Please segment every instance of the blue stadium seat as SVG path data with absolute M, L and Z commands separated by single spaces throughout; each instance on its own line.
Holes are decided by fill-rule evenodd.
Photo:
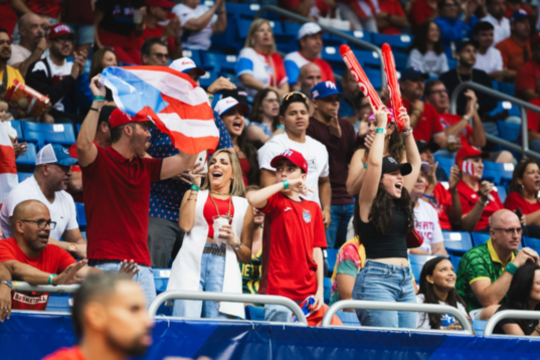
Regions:
M 246 319 L 248 320 L 257 321 L 264 321 L 265 319 L 264 307 L 259 307 L 251 305 L 246 305 L 248 306 L 245 306 Z
M 457 60 L 455 59 L 449 59 L 447 60 L 449 69 L 452 70 L 456 68 L 457 66 Z
M 381 72 L 382 71 L 378 69 L 366 68 L 365 71 L 366 75 L 370 81 L 374 89 L 378 90 L 382 88 Z
M 183 57 L 188 57 L 195 62 L 196 65 L 201 66 L 202 64 L 202 62 L 200 52 L 199 50 L 194 50 L 184 49 L 183 52 Z
M 343 64 L 343 60 L 339 52 L 339 48 L 338 47 L 330 46 L 325 46 L 327 47 L 323 47 L 323 49 L 321 53 L 321 58 L 326 61 L 330 63 L 334 63 Z
M 201 87 L 206 88 L 212 84 L 217 78 L 217 73 L 213 71 L 207 71 L 205 75 L 204 75 L 199 78 Z
M 507 111 L 509 116 L 521 117 L 521 112 L 520 107 L 508 101 L 499 101 L 496 108 L 489 113 L 491 116 L 495 116 L 505 111 Z
M 493 80 L 492 81 L 492 88 L 497 91 L 500 91 L 499 83 L 497 81 Z
M 396 65 L 396 69 L 398 70 L 402 70 L 406 69 L 407 65 L 408 58 L 408 54 L 406 54 L 402 52 L 395 52 L 393 53 L 394 57 L 394 60 Z
M 505 187 L 501 186 L 497 186 L 496 189 L 496 190 L 498 193 L 500 199 L 502 203 L 504 203 L 506 199 L 507 195 L 507 192 Z
M 515 96 L 515 87 L 514 83 L 499 82 L 499 91 L 500 91 L 510 96 Z
M 74 129 L 72 124 L 68 123 L 60 124 L 49 124 L 24 121 L 21 123 L 25 141 L 30 142 L 37 143 L 40 147 L 46 144 L 51 143 L 61 144 L 65 146 L 71 146 L 76 140 Z
M 23 134 L 22 130 L 21 121 L 17 120 L 13 120 L 11 121 L 11 125 L 17 132 L 17 134 L 20 142 L 23 138 Z
M 230 72 L 231 73 L 235 73 L 237 61 L 237 55 L 228 55 L 205 52 L 202 52 L 202 65 L 205 70 L 213 70 L 218 73 L 222 71 Z
M 514 169 L 514 164 L 510 163 L 497 163 L 489 161 L 484 161 L 484 165 L 483 178 L 492 181 L 498 185 L 509 184 L 511 181 Z
M 51 293 L 48 300 L 47 304 L 46 311 L 53 312 L 71 312 L 71 307 L 70 303 L 71 295 L 69 294 L 59 294 Z
M 351 312 L 338 311 L 336 314 L 343 324 L 349 326 L 360 326 L 360 323 L 356 314 L 356 312 Z
M 454 270 L 456 273 L 459 265 L 460 259 L 461 261 L 461 256 L 457 255 L 450 254 L 450 259 L 454 268 Z
M 414 36 L 405 34 L 401 35 L 389 35 L 374 33 L 373 36 L 373 43 L 378 46 L 381 47 L 384 43 L 388 43 L 394 51 L 397 49 L 405 50 L 410 46 Z
M 373 35 L 372 33 L 368 31 L 354 30 L 342 30 L 342 32 L 354 37 L 358 39 L 366 42 L 371 43 L 373 42 Z M 331 36 L 334 38 L 342 39 L 340 40 L 343 41 L 343 39 L 339 38 L 334 35 Z M 352 49 L 353 47 L 354 49 L 355 45 L 351 43 L 350 45 Z
M 23 182 L 23 181 L 32 176 L 33 176 L 33 173 L 18 172 L 18 179 L 19 183 Z
M 328 271 L 329 273 L 333 273 L 335 265 L 336 265 L 338 250 L 336 249 L 331 249 L 329 248 L 325 250 L 326 252 L 326 257 L 328 264 Z
M 505 121 L 497 120 L 497 124 L 499 135 L 502 139 L 512 142 L 516 142 L 517 141 L 520 134 L 521 126 L 521 124 L 514 123 L 510 123 Z
M 86 231 L 81 231 L 81 234 L 85 240 L 87 240 L 87 236 Z
M 262 7 L 258 4 L 246 4 L 227 2 L 226 10 L 227 8 L 227 14 L 235 16 L 241 18 L 250 19 L 254 19 L 256 12 Z
M 423 255 L 409 254 L 409 259 L 411 267 L 415 280 L 416 278 L 417 285 L 420 281 L 420 277 L 422 269 L 425 263 L 435 257 L 438 257 L 435 255 Z
M 490 238 L 491 237 L 489 233 L 483 233 L 473 232 L 471 233 L 474 246 L 478 246 L 483 244 L 487 242 Z
M 166 291 L 171 272 L 171 270 L 169 269 L 154 268 L 153 270 L 155 286 L 156 288 L 156 292 L 159 294 L 165 291 Z
M 328 304 L 330 300 L 331 290 L 332 285 L 331 282 L 331 278 L 325 277 L 323 282 L 324 286 L 324 300 L 326 304 Z
M 377 52 L 365 50 L 353 50 L 353 53 L 356 57 L 361 65 L 371 66 L 380 68 L 381 60 Z
M 523 246 L 529 247 L 534 250 L 538 252 L 540 252 L 540 239 L 538 239 L 527 237 L 523 237 L 523 238 L 522 242 Z
M 20 156 L 16 159 L 16 163 L 17 165 L 30 166 L 35 166 L 37 152 L 37 148 L 35 144 L 31 143 L 28 143 L 27 146 L 28 146 L 27 150 L 25 154 Z
M 443 231 L 444 244 L 446 249 L 451 255 L 455 255 L 460 256 L 466 252 L 473 247 L 473 245 L 470 234 L 467 232 Z
M 84 204 L 75 202 L 75 204 L 77 215 L 77 222 L 79 223 L 79 227 L 85 228 L 87 226 L 87 222 L 86 217 Z
M 297 39 L 299 29 L 301 28 L 302 24 L 295 23 L 287 21 L 283 21 L 285 22 L 282 22 L 284 35 L 287 35 L 296 39 Z
M 472 321 L 473 325 L 473 329 L 475 332 L 477 336 L 483 336 L 483 333 L 486 326 L 487 325 L 487 321 L 479 320 L 474 320 Z
M 450 175 L 450 171 L 453 165 L 454 167 L 455 163 L 455 159 L 447 157 L 439 156 L 434 156 L 435 162 L 438 162 L 438 167 L 443 169 L 447 175 L 448 176 Z
M 273 35 L 278 37 L 281 36 L 286 36 L 288 35 L 284 32 L 281 21 L 270 21 L 272 28 Z

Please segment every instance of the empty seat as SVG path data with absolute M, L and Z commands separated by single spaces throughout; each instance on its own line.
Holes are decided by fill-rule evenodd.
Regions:
M 467 232 L 443 231 L 444 244 L 449 254 L 461 256 L 463 254 L 473 247 L 473 245 L 470 234 Z
M 504 203 L 506 199 L 507 195 L 507 192 L 505 187 L 501 186 L 496 186 L 495 189 L 498 193 L 500 199 L 502 203 Z
M 17 165 L 30 166 L 35 166 L 37 152 L 37 148 L 35 144 L 31 143 L 27 143 L 27 150 L 25 154 L 20 156 L 16 159 L 16 163 Z
M 53 312 L 71 312 L 72 299 L 70 294 L 59 294 L 51 293 L 48 300 L 47 304 L 46 311 Z
M 450 260 L 454 268 L 454 270 L 456 273 L 459 265 L 460 259 L 461 261 L 461 256 L 457 255 L 450 254 Z
M 389 35 L 374 33 L 373 36 L 373 43 L 379 47 L 386 43 L 390 45 L 392 49 L 399 49 L 404 50 L 408 48 L 413 40 L 413 36 L 405 34 L 401 35 Z
M 378 53 L 374 51 L 362 50 L 353 50 L 353 54 L 354 54 L 361 65 L 380 67 L 381 61 L 380 57 Z
M 79 227 L 85 228 L 87 226 L 87 222 L 86 217 L 84 204 L 75 202 L 75 204 L 77 215 L 77 222 L 79 223 Z
M 323 282 L 324 288 L 324 300 L 326 304 L 328 304 L 330 300 L 331 289 L 332 285 L 331 282 L 331 278 L 325 277 Z
M 217 78 L 217 73 L 213 71 L 207 71 L 206 74 L 203 75 L 199 77 L 200 85 L 201 87 L 206 88 L 212 84 Z
M 282 22 L 284 33 L 286 35 L 297 38 L 298 34 L 298 32 L 301 28 L 302 24 L 295 23 L 287 21 L 283 21 L 285 22 Z
M 508 184 L 511 182 L 514 169 L 514 164 L 510 163 L 497 163 L 489 161 L 484 161 L 484 165 L 483 178 L 492 181 L 498 185 Z
M 499 90 L 504 93 L 510 96 L 515 96 L 515 87 L 514 83 L 499 82 Z
M 34 175 L 32 174 L 34 173 L 18 172 L 18 177 L 19 183 L 22 182 L 28 178 Z
M 44 144 L 55 143 L 65 146 L 71 146 L 76 140 L 74 129 L 72 124 L 67 123 L 63 124 L 52 124 L 38 123 L 23 121 L 21 123 L 24 137 L 27 142 L 32 142 L 38 144 L 41 148 Z
M 246 4 L 227 2 L 226 10 L 228 14 L 242 18 L 250 19 L 254 19 L 257 12 L 262 7 L 258 4 Z
M 485 328 L 487 324 L 487 321 L 479 320 L 474 320 L 472 321 L 473 329 L 477 336 L 483 336 L 483 333 Z
M 235 71 L 237 60 L 237 55 L 228 55 L 211 53 L 207 52 L 202 52 L 202 66 L 207 70 L 214 70 L 217 72 L 225 71 L 229 72 L 234 73 Z
M 156 288 L 156 292 L 159 294 L 165 291 L 166 291 L 171 272 L 171 270 L 170 269 L 166 269 L 154 268 L 153 270 L 155 286 Z
M 21 121 L 16 120 L 12 120 L 11 122 L 11 126 L 17 131 L 17 133 L 19 140 L 22 140 L 23 138 L 23 134 L 22 130 Z
M 369 68 L 366 68 L 365 71 L 366 75 L 370 81 L 373 87 L 378 90 L 382 88 L 381 71 L 381 70 Z
M 473 232 L 471 233 L 474 246 L 478 246 L 483 244 L 487 242 L 490 238 L 491 237 L 489 233 L 485 233 Z
M 337 47 L 331 46 L 328 46 L 324 47 L 321 53 L 321 58 L 326 61 L 330 63 L 334 63 L 343 64 L 343 60 L 341 56 Z
M 528 247 L 529 247 L 538 252 L 540 252 L 540 239 L 538 239 L 527 237 L 523 237 L 522 241 L 522 245 Z
M 188 57 L 195 62 L 196 65 L 201 66 L 202 62 L 200 52 L 199 50 L 194 50 L 184 49 L 183 52 L 183 57 Z
M 265 319 L 264 307 L 259 307 L 251 305 L 246 305 L 245 308 L 246 319 L 248 320 L 257 321 L 264 321 Z
M 352 326 L 360 326 L 360 323 L 356 314 L 356 312 L 349 312 L 340 311 L 336 312 L 336 314 L 341 321 L 342 321 L 343 325 Z
M 337 249 L 331 249 L 329 248 L 325 250 L 326 252 L 326 257 L 328 264 L 328 271 L 329 273 L 333 273 L 336 264 L 338 251 Z
M 512 142 L 516 142 L 517 141 L 520 134 L 521 126 L 521 124 L 507 122 L 499 120 L 498 119 L 497 124 L 499 135 L 502 139 Z
M 396 69 L 400 70 L 404 70 L 407 66 L 408 56 L 409 55 L 402 52 L 395 52 L 393 53 L 394 57 L 394 60 L 396 65 Z
M 414 277 L 415 278 L 417 283 L 419 283 L 420 279 L 421 272 L 423 267 L 426 262 L 438 256 L 434 255 L 423 255 L 409 254 L 409 258 L 410 264 Z
M 448 177 L 449 177 L 451 168 L 455 165 L 455 160 L 456 159 L 447 157 L 439 156 L 435 156 L 435 162 L 438 162 L 438 167 L 443 169 L 445 172 Z

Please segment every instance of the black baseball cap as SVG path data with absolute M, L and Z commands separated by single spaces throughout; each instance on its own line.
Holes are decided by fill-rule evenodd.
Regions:
M 228 98 L 226 97 L 231 97 L 235 99 L 240 103 L 251 105 L 251 101 L 249 101 L 247 91 L 242 87 L 237 87 L 236 89 L 230 90 L 226 89 L 221 91 L 222 96 L 221 99 Z
M 415 81 L 421 78 L 425 80 L 429 78 L 429 75 L 424 73 L 418 69 L 416 68 L 411 68 L 404 69 L 401 73 L 400 81 L 410 80 Z
M 471 45 L 476 49 L 478 49 L 479 45 L 477 41 L 476 40 L 468 39 L 463 39 L 463 41 L 457 43 L 456 46 L 456 52 L 458 53 L 462 51 L 466 46 Z
M 433 153 L 434 153 L 440 149 L 438 145 L 438 144 L 432 142 L 428 143 L 426 141 L 422 140 L 415 141 L 418 148 L 419 153 L 421 153 L 425 151 L 425 150 L 429 150 Z
M 390 173 L 397 170 L 400 170 L 402 176 L 406 176 L 412 172 L 412 166 L 408 163 L 398 163 L 393 157 L 389 156 L 384 156 L 383 159 L 382 170 L 382 174 Z

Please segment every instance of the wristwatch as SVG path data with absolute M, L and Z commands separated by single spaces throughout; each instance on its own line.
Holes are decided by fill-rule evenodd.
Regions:
M 4 280 L 0 282 L 0 285 L 7 285 L 11 290 L 13 287 L 13 282 L 11 281 Z
M 68 247 L 68 251 L 73 253 L 74 252 L 76 251 L 76 244 L 74 243 L 69 243 Z
M 235 251 L 239 251 L 240 250 L 242 246 L 242 242 L 239 242 L 239 245 L 233 248 Z

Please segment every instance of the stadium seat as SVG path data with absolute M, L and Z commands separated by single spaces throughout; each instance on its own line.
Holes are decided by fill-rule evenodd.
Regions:
M 302 24 L 295 23 L 287 21 L 283 21 L 285 22 L 282 22 L 284 35 L 287 35 L 291 37 L 297 38 L 299 29 L 301 28 Z
M 236 55 L 228 55 L 212 53 L 206 52 L 202 52 L 202 65 L 205 70 L 213 70 L 218 73 L 222 71 L 230 72 L 234 74 L 236 69 L 237 57 Z
M 499 82 L 499 91 L 500 91 L 510 96 L 515 96 L 515 87 L 514 83 Z
M 194 50 L 184 49 L 183 52 L 183 57 L 188 57 L 195 62 L 196 65 L 201 66 L 202 64 L 202 62 L 200 52 L 199 50 Z
M 360 326 L 360 323 L 356 314 L 356 312 L 351 312 L 338 311 L 336 314 L 343 324 L 349 326 Z
M 457 66 L 457 60 L 455 59 L 449 59 L 447 60 L 449 69 L 452 70 L 456 68 Z
M 460 256 L 466 252 L 473 247 L 473 245 L 470 234 L 467 232 L 443 231 L 444 244 L 446 249 L 451 255 L 455 255 Z
M 264 307 L 259 307 L 251 305 L 246 305 L 245 308 L 246 319 L 248 320 L 257 321 L 264 321 L 265 319 Z
M 326 304 L 328 304 L 330 300 L 331 290 L 332 287 L 331 278 L 325 277 L 323 282 L 324 286 L 324 300 Z
M 524 236 L 522 239 L 522 245 L 530 248 L 538 252 L 540 252 L 540 239 L 538 239 L 527 237 Z
M 457 272 L 458 266 L 461 259 L 461 256 L 450 254 L 450 262 L 451 260 L 453 267 L 454 265 L 454 271 Z
M 489 161 L 484 161 L 484 165 L 483 178 L 491 181 L 498 185 L 509 184 L 511 181 L 514 169 L 514 164 L 510 163 L 497 163 Z
M 84 204 L 75 202 L 75 204 L 77 215 L 77 222 L 79 223 L 79 227 L 84 228 L 88 225 L 87 224 L 85 210 Z
M 521 126 L 521 124 L 514 123 L 510 123 L 505 121 L 497 120 L 497 124 L 499 135 L 502 139 L 515 143 L 517 141 L 520 134 Z
M 505 111 L 507 111 L 509 116 L 521 117 L 521 112 L 520 107 L 508 101 L 499 101 L 496 108 L 489 113 L 491 116 L 495 116 Z
M 353 53 L 356 57 L 361 65 L 376 67 L 380 68 L 381 60 L 378 53 L 373 51 L 363 50 L 353 50 Z
M 257 12 L 262 7 L 258 4 L 246 4 L 227 2 L 226 10 L 227 8 L 227 14 L 235 16 L 240 18 L 247 19 L 251 19 L 249 22 L 251 23 L 255 16 Z
M 23 181 L 32 176 L 33 176 L 33 173 L 18 172 L 18 179 L 19 183 L 23 182 Z
M 483 244 L 487 242 L 490 238 L 491 237 L 489 233 L 485 233 L 473 232 L 471 233 L 474 246 L 478 246 Z
M 497 81 L 493 80 L 492 81 L 492 86 L 493 90 L 500 91 L 499 84 Z
M 35 166 L 37 152 L 37 148 L 35 144 L 31 143 L 27 143 L 28 148 L 25 154 L 20 156 L 16 159 L 16 163 L 17 165 L 30 166 Z
M 326 259 L 328 263 L 328 271 L 331 275 L 333 273 L 335 265 L 336 265 L 338 250 L 336 249 L 331 249 L 329 248 L 325 250 L 326 252 Z
M 445 172 L 448 177 L 449 177 L 451 168 L 455 165 L 455 160 L 456 159 L 447 157 L 439 156 L 435 156 L 434 158 L 435 162 L 438 162 L 438 167 L 443 169 Z
M 51 124 L 23 121 L 21 124 L 25 141 L 30 142 L 37 143 L 40 147 L 46 144 L 51 143 L 60 144 L 64 146 L 71 146 L 76 140 L 73 125 L 69 123 L 59 124 Z
M 46 311 L 51 312 L 71 312 L 71 306 L 72 302 L 70 294 L 59 294 L 51 293 L 49 297 L 47 304 Z
M 487 325 L 487 321 L 479 320 L 474 320 L 472 321 L 473 325 L 473 329 L 475 332 L 477 336 L 483 336 L 483 333 L 486 326 Z
M 287 36 L 284 31 L 282 25 L 283 24 L 279 21 L 270 21 L 270 24 L 272 28 L 273 34 L 275 37 L 286 36 Z
M 85 240 L 87 240 L 87 236 L 86 231 L 81 231 L 81 234 Z
M 407 66 L 408 56 L 409 55 L 402 52 L 395 52 L 393 53 L 394 57 L 394 60 L 396 65 L 396 69 L 399 70 L 404 70 Z
M 321 53 L 321 58 L 326 61 L 330 63 L 334 63 L 343 64 L 343 60 L 339 52 L 339 48 L 337 47 L 331 46 L 327 46 L 325 47 L 324 47 Z
M 507 195 L 507 192 L 505 187 L 501 186 L 496 186 L 495 189 L 498 193 L 500 199 L 502 203 L 504 203 L 506 199 Z
M 419 283 L 419 281 L 422 269 L 425 263 L 433 258 L 438 257 L 435 255 L 423 255 L 409 254 L 409 259 L 412 271 L 415 279 L 416 279 L 417 283 Z
M 199 80 L 200 82 L 200 86 L 204 88 L 206 88 L 212 84 L 217 78 L 217 73 L 213 71 L 207 71 L 205 75 L 200 76 Z
M 413 39 L 413 36 L 405 34 L 401 35 L 388 35 L 376 33 L 373 33 L 373 43 L 378 46 L 381 47 L 384 43 L 388 43 L 395 53 L 396 49 L 406 50 L 410 46 Z
M 382 71 L 378 69 L 366 68 L 365 71 L 366 75 L 375 89 L 378 90 L 382 88 L 381 72 Z
M 354 37 L 358 39 L 366 42 L 371 43 L 373 42 L 373 35 L 372 33 L 368 31 L 354 30 L 342 30 L 342 32 Z M 331 34 L 333 38 L 339 39 L 343 42 L 345 42 L 342 38 L 338 38 L 338 37 L 332 34 Z M 355 48 L 354 44 L 350 43 L 351 48 Z
M 11 121 L 11 125 L 17 132 L 17 134 L 20 142 L 24 137 L 23 136 L 21 121 L 17 120 L 13 120 Z
M 171 270 L 169 269 L 153 268 L 154 280 L 157 294 L 159 294 L 165 291 L 166 291 L 171 272 Z

